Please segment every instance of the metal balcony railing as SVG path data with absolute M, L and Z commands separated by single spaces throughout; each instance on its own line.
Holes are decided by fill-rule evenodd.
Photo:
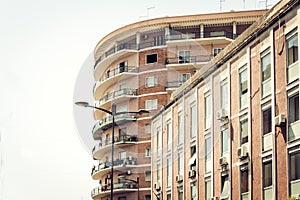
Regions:
M 102 82 L 106 80 L 119 74 L 127 72 L 134 73 L 138 73 L 138 67 L 134 66 L 121 66 L 119 67 L 107 70 L 105 74 L 101 77 L 99 81 Z
M 137 142 L 138 139 L 136 135 L 123 135 L 115 137 L 115 144 L 131 142 Z M 103 141 L 105 142 L 100 141 L 98 144 L 93 147 L 92 152 L 93 153 L 98 150 L 102 150 L 101 149 L 111 145 L 112 143 L 110 139 L 108 140 Z
M 137 94 L 137 89 L 131 89 L 126 88 L 122 89 L 119 90 L 115 91 L 114 91 L 110 93 L 107 93 L 103 98 L 99 100 L 99 105 L 100 105 L 106 102 L 118 97 L 127 95 L 130 96 L 136 96 Z
M 213 57 L 213 55 L 209 54 L 205 55 L 189 56 L 181 57 L 183 56 L 172 57 L 168 57 L 166 61 L 166 64 L 183 64 L 190 63 L 205 62 L 209 62 Z
M 166 83 L 165 88 L 177 88 L 181 86 L 185 81 L 170 81 Z
M 138 50 L 146 48 L 164 45 L 166 44 L 166 41 L 185 40 L 189 39 L 208 38 L 221 37 L 225 37 L 230 39 L 234 39 L 239 35 L 226 31 L 204 31 L 197 34 L 195 33 L 185 33 L 187 34 L 174 33 L 171 35 L 162 36 L 162 40 L 156 40 L 144 42 L 139 44 L 133 43 L 129 43 L 125 42 L 116 46 L 113 47 L 107 51 L 96 60 L 94 67 L 95 68 L 99 62 L 100 62 L 109 56 L 114 54 L 120 51 L 125 49 L 130 50 Z
M 136 189 L 138 188 L 138 184 L 137 183 L 129 182 L 123 181 L 125 182 L 120 182 L 112 184 L 114 185 L 114 190 L 120 190 L 125 189 L 123 190 L 130 189 Z M 105 185 L 94 188 L 91 192 L 91 196 L 93 197 L 102 193 L 110 192 L 111 188 L 110 184 L 105 184 Z M 124 192 L 126 192 L 125 190 Z

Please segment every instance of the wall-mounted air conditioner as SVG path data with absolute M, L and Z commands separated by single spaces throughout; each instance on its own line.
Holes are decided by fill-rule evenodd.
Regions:
M 248 155 L 248 150 L 247 146 L 243 145 L 237 149 L 237 154 L 239 159 L 242 159 L 247 157 Z
M 183 180 L 183 176 L 181 175 L 176 175 L 176 182 L 182 182 Z

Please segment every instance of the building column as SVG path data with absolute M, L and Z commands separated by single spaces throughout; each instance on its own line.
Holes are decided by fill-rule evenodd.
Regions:
M 200 24 L 200 38 L 204 38 L 204 24 Z
M 137 32 L 136 35 L 136 48 L 137 50 L 140 49 L 140 39 L 141 35 L 140 32 Z
M 170 37 L 171 33 L 170 32 L 170 27 L 165 27 L 165 41 L 168 41 Z
M 234 21 L 232 25 L 233 25 L 232 29 L 233 28 L 232 32 L 233 34 L 232 38 L 235 39 L 237 36 L 237 26 L 236 28 L 237 23 Z

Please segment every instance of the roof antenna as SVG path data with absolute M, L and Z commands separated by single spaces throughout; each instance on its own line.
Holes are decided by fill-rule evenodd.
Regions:
M 150 7 L 148 7 L 147 10 L 147 15 L 146 16 L 139 16 L 139 18 L 142 18 L 147 17 L 145 18 L 149 19 L 149 11 L 150 9 L 154 9 L 156 7 L 152 6 Z
M 220 12 L 222 12 L 222 3 L 226 2 L 224 1 L 226 0 L 220 0 Z

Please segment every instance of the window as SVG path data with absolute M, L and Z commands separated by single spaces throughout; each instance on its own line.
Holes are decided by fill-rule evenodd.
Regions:
M 211 169 L 210 163 L 211 161 L 211 138 L 209 137 L 205 139 L 205 172 L 209 172 Z
M 272 161 L 270 160 L 268 161 L 263 163 L 263 186 L 264 188 L 272 186 Z
M 183 152 L 179 152 L 178 155 L 178 175 L 182 175 L 183 177 L 184 173 L 184 159 Z
M 261 66 L 262 88 L 262 97 L 264 97 L 270 93 L 271 91 L 271 57 L 270 53 L 267 53 L 267 54 L 261 57 Z
M 118 200 L 126 200 L 126 197 L 118 197 Z
M 228 104 L 228 82 L 226 82 L 222 84 L 221 87 L 221 108 L 227 108 Z
M 149 147 L 148 146 L 145 150 L 145 157 L 151 157 L 151 148 Z
M 156 63 L 157 61 L 157 54 L 148 54 L 150 55 L 146 55 L 146 63 L 148 64 L 152 63 Z
M 241 71 L 239 76 L 240 78 L 240 108 L 245 108 L 247 106 L 248 102 L 247 96 L 248 92 L 248 80 L 247 69 L 243 69 L 245 70 Z
M 120 128 L 119 131 L 119 140 L 123 140 L 126 139 L 127 130 L 126 126 L 125 128 Z
M 179 63 L 189 63 L 190 61 L 190 51 L 183 50 L 185 51 L 179 51 L 179 55 L 178 60 Z
M 223 130 L 221 134 L 222 134 L 222 152 L 221 152 L 222 154 L 230 152 L 229 151 L 229 131 L 230 130 L 226 129 L 224 130 Z
M 298 60 L 298 34 L 295 34 L 290 37 L 286 37 L 288 38 L 286 42 L 287 48 L 287 53 L 286 51 L 287 57 L 287 73 L 288 77 L 287 78 L 289 83 L 295 80 L 299 77 L 299 71 L 298 67 L 294 65 Z
M 191 198 L 189 199 L 193 200 L 197 200 L 197 188 L 196 183 L 192 183 L 191 186 Z
M 247 143 L 248 141 L 248 119 L 244 119 L 246 120 L 242 120 L 240 123 L 240 130 L 241 144 Z
M 119 160 L 126 160 L 126 151 L 121 151 L 123 152 L 119 152 Z
M 151 171 L 145 171 L 145 181 L 151 181 Z
M 225 36 L 225 31 L 211 31 L 210 34 L 211 37 L 218 37 Z
M 289 172 L 290 190 L 291 196 L 296 196 L 300 195 L 299 187 L 300 185 L 300 169 L 299 171 L 300 163 L 300 153 L 299 151 L 297 152 L 291 153 L 289 157 Z
M 289 108 L 288 106 L 289 112 L 288 111 L 289 115 L 288 121 L 289 123 L 290 124 L 299 120 L 299 94 L 297 94 L 290 97 L 289 98 Z
M 184 114 L 180 113 L 178 115 L 178 145 L 182 144 L 184 139 L 184 120 L 183 115 Z
M 223 49 L 224 48 L 214 48 L 213 51 L 213 55 L 214 57 L 218 55 Z
M 110 143 L 110 135 L 107 134 L 105 137 L 105 145 L 109 145 Z
M 127 61 L 126 61 L 119 63 L 118 68 L 119 66 L 119 73 L 121 73 L 127 71 L 128 71 L 128 66 Z
M 145 200 L 151 200 L 151 195 L 145 195 Z
M 147 77 L 146 80 L 146 87 L 148 88 L 149 87 L 153 87 L 157 85 L 157 77 L 155 76 L 151 76 L 153 77 Z
M 263 128 L 263 134 L 267 134 L 271 132 L 272 130 L 272 123 L 271 108 L 267 108 L 269 109 L 264 110 L 262 114 L 263 114 L 263 120 L 262 124 Z
M 172 162 L 171 158 L 168 158 L 167 161 L 167 187 L 171 187 L 172 179 L 172 173 L 171 168 L 172 170 L 172 165 L 171 160 Z
M 205 98 L 205 129 L 209 129 L 211 126 L 211 95 L 206 95 Z
M 145 124 L 145 133 L 149 134 L 150 132 L 151 134 L 151 124 Z
M 167 200 L 171 200 L 171 194 L 167 194 Z
M 197 113 L 196 104 L 192 104 L 190 108 L 190 133 L 191 133 L 190 137 L 192 138 L 196 137 L 197 133 Z
M 206 182 L 205 180 L 205 200 L 211 200 L 211 180 L 207 180 Z
M 153 110 L 157 109 L 157 99 L 153 99 L 155 100 L 146 100 L 145 102 L 146 106 L 145 104 L 146 110 Z
M 167 143 L 168 147 L 167 148 L 169 152 L 172 148 L 172 140 L 173 142 L 172 135 L 172 126 L 171 121 L 168 121 L 167 126 Z
M 164 41 L 163 43 L 164 39 L 162 35 L 160 36 L 154 36 L 153 39 L 153 46 L 158 46 L 163 45 Z
M 160 163 L 157 163 L 157 181 L 160 181 L 161 179 L 161 167 Z
M 178 86 L 180 86 L 184 83 L 190 78 L 191 74 L 189 73 L 185 73 L 183 74 L 179 74 L 178 77 L 178 82 L 179 82 Z
M 162 134 L 161 129 L 159 126 L 157 129 L 157 153 L 160 154 L 160 151 L 162 147 Z
M 221 177 L 221 199 L 227 199 L 229 196 L 229 176 L 228 174 Z
M 183 189 L 184 188 L 180 187 L 178 189 L 178 200 L 183 200 Z
M 242 165 L 244 166 L 241 166 L 240 174 L 241 178 L 240 176 L 241 190 L 241 194 L 242 198 L 241 198 L 242 200 L 244 195 L 245 197 L 245 193 L 248 193 L 249 191 L 249 175 L 248 166 L 246 165 Z

